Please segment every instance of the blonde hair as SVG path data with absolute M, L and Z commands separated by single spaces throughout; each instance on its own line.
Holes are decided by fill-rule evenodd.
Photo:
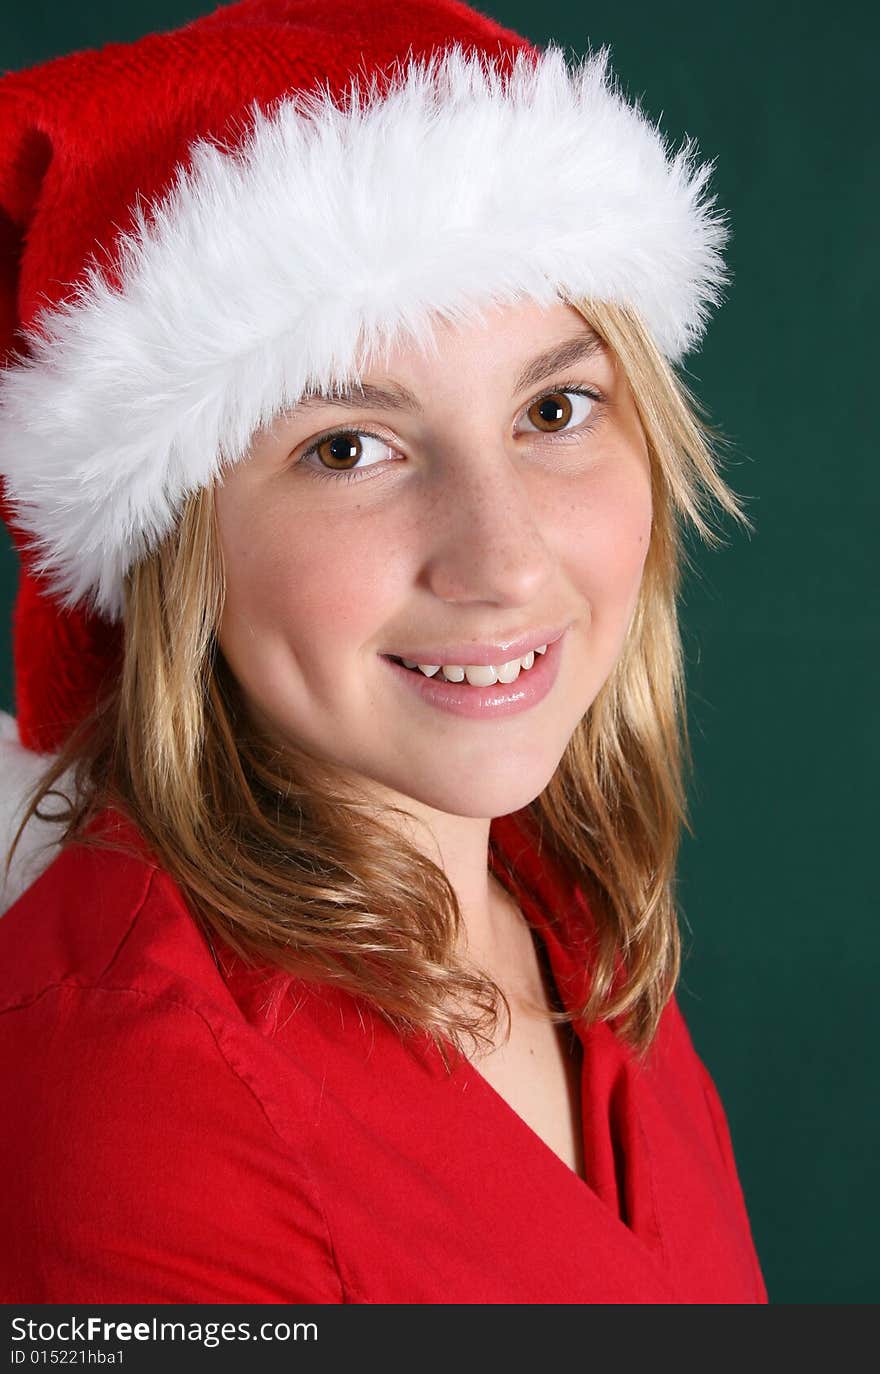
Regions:
M 329 982 L 367 1001 L 401 1033 L 428 1032 L 448 1065 L 445 1041 L 464 1053 L 464 1038 L 492 1045 L 505 995 L 492 979 L 463 962 L 454 950 L 463 918 L 455 893 L 443 870 L 376 812 L 351 776 L 291 744 L 282 751 L 251 718 L 216 641 L 224 604 L 224 576 L 211 486 L 190 496 L 176 528 L 126 579 L 123 670 L 95 711 L 70 736 L 32 794 L 7 859 L 7 867 L 27 821 L 70 768 L 76 795 L 51 816 L 63 826 L 62 843 L 100 843 L 82 832 L 99 809 L 112 804 L 132 818 L 182 892 L 212 948 L 217 937 L 251 965 L 268 964 L 308 981 Z M 654 344 L 635 312 L 608 303 L 572 302 L 614 353 L 631 390 L 647 442 L 652 474 L 653 527 L 636 608 L 618 662 L 574 732 L 550 784 L 525 810 L 537 825 L 540 845 L 587 894 L 596 929 L 588 1002 L 574 1013 L 586 1022 L 607 1019 L 640 1057 L 646 1055 L 680 972 L 681 946 L 674 890 L 681 826 L 690 834 L 684 770 L 693 768 L 686 722 L 683 658 L 676 608 L 684 554 L 681 526 L 688 521 L 712 548 L 722 542 L 706 520 L 711 498 L 749 530 L 753 527 L 720 474 L 715 448 L 727 442 L 697 415 L 698 404 Z M 553 1022 L 571 1021 L 572 1012 L 547 1013 Z

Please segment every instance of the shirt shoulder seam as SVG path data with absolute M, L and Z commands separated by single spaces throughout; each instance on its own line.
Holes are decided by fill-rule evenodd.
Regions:
M 125 994 L 150 1001 L 158 1005 L 172 1006 L 190 1012 L 202 1021 L 225 1065 L 256 1103 L 270 1129 L 289 1153 L 293 1151 L 291 1141 L 278 1127 L 259 1093 L 230 1060 L 210 1019 L 202 1009 L 183 998 L 167 992 L 153 992 L 128 986 L 113 986 L 101 981 L 82 983 L 69 978 L 46 984 L 35 994 L 0 1009 L 0 1013 L 21 1010 L 37 1001 L 47 993 L 58 990 Z M 305 1157 L 297 1150 L 297 1157 L 310 1186 L 323 1227 L 327 1249 L 340 1290 L 342 1303 L 350 1301 L 345 1293 L 355 1291 L 355 1286 L 344 1281 L 338 1254 L 329 1224 L 327 1214 L 316 1179 Z M 146 899 L 146 892 L 135 914 L 139 914 Z M 112 965 L 115 955 L 108 966 Z

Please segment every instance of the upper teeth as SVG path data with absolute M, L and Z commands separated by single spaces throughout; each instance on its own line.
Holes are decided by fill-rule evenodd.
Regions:
M 522 668 L 529 670 L 533 665 L 536 654 L 545 654 L 548 644 L 542 644 L 521 658 L 499 665 L 444 665 L 418 663 L 405 659 L 401 660 L 406 667 L 412 669 L 416 668 L 425 675 L 431 677 L 441 671 L 448 681 L 460 683 L 466 679 L 471 686 L 489 686 L 499 682 L 509 684 L 516 680 Z

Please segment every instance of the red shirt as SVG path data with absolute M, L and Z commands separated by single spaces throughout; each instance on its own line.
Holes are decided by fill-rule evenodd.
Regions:
M 606 1022 L 583 1029 L 582 1122 L 588 1183 L 582 1182 L 466 1060 L 450 1076 L 425 1036 L 418 1056 L 362 1000 L 265 970 L 250 971 L 224 946 L 219 967 L 173 881 L 152 861 L 132 824 L 108 810 L 99 821 L 140 849 L 140 858 L 70 846 L 0 919 L 0 1042 L 4 1106 L 0 1118 L 0 1235 L 0 1297 L 4 1302 L 601 1303 L 767 1303 L 723 1109 L 674 998 L 665 1009 L 651 1056 L 641 1067 Z M 584 934 L 589 915 L 581 889 L 567 887 L 512 816 L 492 821 L 491 836 L 516 862 L 515 896 L 539 933 L 565 1006 L 585 988 Z

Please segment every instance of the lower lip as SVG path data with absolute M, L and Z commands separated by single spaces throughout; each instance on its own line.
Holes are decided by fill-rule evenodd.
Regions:
M 386 655 L 380 656 L 397 677 L 428 704 L 454 715 L 483 720 L 505 717 L 532 708 L 548 695 L 558 675 L 565 636 L 564 632 L 561 637 L 549 645 L 543 655 L 536 655 L 532 669 L 521 671 L 516 681 L 509 684 L 498 683 L 487 687 L 475 687 L 465 683 L 459 684 L 426 676 L 419 671 L 407 669 Z

